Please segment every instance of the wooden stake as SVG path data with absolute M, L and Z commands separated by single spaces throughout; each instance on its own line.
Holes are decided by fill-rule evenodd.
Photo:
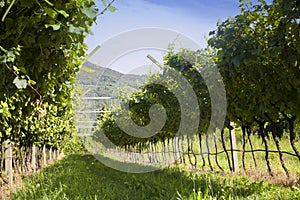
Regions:
M 4 154 L 5 160 L 5 170 L 8 176 L 8 181 L 10 189 L 12 189 L 13 180 L 13 176 L 12 159 L 12 145 L 10 140 L 9 139 L 4 142 L 5 146 L 5 150 Z
M 34 173 L 36 173 L 36 147 L 34 143 L 32 146 L 32 156 L 31 165 Z
M 47 146 L 43 145 L 43 151 L 42 149 L 43 153 L 43 157 L 42 155 L 43 159 L 43 165 L 46 166 L 47 164 L 47 160 L 46 151 L 46 147 Z
M 239 171 L 238 162 L 238 158 L 237 151 L 232 151 L 237 149 L 236 140 L 235 131 L 235 127 L 234 122 L 230 122 L 230 126 L 233 128 L 230 130 L 230 140 L 231 150 L 233 170 L 234 172 L 238 172 Z

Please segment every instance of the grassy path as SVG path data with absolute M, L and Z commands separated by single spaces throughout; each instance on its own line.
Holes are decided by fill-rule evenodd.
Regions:
M 58 199 L 82 199 L 86 200 L 105 199 L 131 199 L 129 200 L 140 199 L 217 199 L 300 199 L 300 191 L 297 187 L 289 188 L 279 187 L 261 182 L 250 182 L 246 177 L 230 176 L 223 176 L 215 174 L 201 173 L 191 173 L 179 168 L 170 168 L 142 174 L 133 174 L 116 171 L 103 165 L 92 156 L 88 155 L 70 155 L 52 165 L 45 168 L 39 173 L 26 179 L 23 188 L 13 195 L 11 199 L 31 199 L 47 199 L 51 200 Z

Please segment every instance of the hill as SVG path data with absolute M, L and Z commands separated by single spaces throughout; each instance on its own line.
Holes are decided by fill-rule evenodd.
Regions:
M 110 96 L 116 92 L 114 91 L 121 88 L 124 86 L 128 86 L 135 89 L 139 88 L 139 85 L 145 81 L 147 75 L 125 74 L 121 73 L 117 71 L 107 68 L 99 66 L 90 62 L 86 61 L 84 64 L 77 77 L 77 84 L 81 85 L 82 89 L 86 94 L 83 96 L 88 96 L 92 97 L 96 96 L 101 97 L 106 96 Z

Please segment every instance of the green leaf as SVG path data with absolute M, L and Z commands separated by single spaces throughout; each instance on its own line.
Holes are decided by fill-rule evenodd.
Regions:
M 60 24 L 56 24 L 52 25 L 48 25 L 50 26 L 54 29 L 52 30 L 59 30 L 60 28 Z M 46 28 L 49 28 L 47 26 L 46 24 Z
M 63 10 L 56 10 L 57 12 L 61 14 L 66 18 L 70 15 L 65 11 Z
M 20 69 L 15 66 L 13 66 L 13 70 L 18 74 L 20 70 Z
M 106 0 L 102 0 L 102 3 L 105 8 L 107 5 L 107 4 Z
M 91 8 L 83 8 L 82 11 L 87 17 L 92 18 L 96 17 L 97 15 L 97 11 L 95 9 Z
M 76 27 L 71 24 L 69 26 L 69 31 L 73 33 L 80 34 L 84 33 L 85 31 L 86 30 L 82 27 Z
M 33 85 L 37 84 L 36 83 L 36 82 L 30 79 L 29 81 L 28 79 L 28 84 Z
M 48 15 L 49 16 L 54 19 L 56 19 L 56 18 L 58 14 L 56 11 L 51 8 L 44 8 L 45 11 Z
M 113 6 L 109 6 L 108 9 L 109 11 L 114 12 L 118 9 Z
M 45 27 L 47 28 L 52 27 L 54 31 L 55 30 L 59 30 L 61 25 L 59 24 L 55 24 L 55 21 L 51 20 L 50 23 L 51 24 L 46 24 Z
M 7 117 L 11 117 L 11 113 L 9 111 L 9 107 L 7 103 L 8 102 L 0 102 L 0 111 L 1 115 Z
M 13 51 L 8 51 L 7 55 L 6 62 L 14 62 L 15 58 L 15 55 Z
M 12 129 L 12 127 L 9 127 L 8 130 L 7 128 L 5 132 L 7 137 L 10 136 Z
M 5 5 L 5 1 L 0 1 L 0 7 L 4 7 Z
M 16 77 L 13 82 L 18 89 L 25 89 L 27 86 L 27 80 L 23 79 L 18 79 L 20 78 Z

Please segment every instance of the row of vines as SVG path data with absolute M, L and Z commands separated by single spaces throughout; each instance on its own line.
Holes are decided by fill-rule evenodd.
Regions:
M 139 144 L 132 146 L 128 145 L 123 147 L 109 148 L 105 151 L 105 156 L 117 159 L 123 162 L 130 162 L 141 163 L 160 166 L 167 166 L 176 163 L 184 164 L 190 166 L 194 169 L 200 169 L 206 171 L 224 172 L 229 171 L 240 172 L 238 171 L 254 173 L 253 172 L 265 173 L 268 169 L 264 158 L 265 150 L 261 142 L 261 137 L 256 130 L 248 132 L 246 138 L 242 136 L 240 127 L 234 130 L 237 131 L 236 145 L 232 149 L 232 141 L 233 130 L 226 129 L 221 132 L 218 129 L 215 134 L 197 135 L 191 137 L 185 136 L 170 138 L 163 141 L 151 142 L 144 144 Z M 269 164 L 275 176 L 280 176 L 284 174 L 292 182 L 298 180 L 292 178 L 299 173 L 299 170 L 294 167 L 298 165 L 298 158 L 296 154 L 291 151 L 290 146 L 286 138 L 279 141 L 276 137 L 271 136 L 267 139 L 270 145 L 268 152 L 270 156 L 270 160 Z M 299 137 L 297 143 L 300 144 Z M 101 145 L 96 145 L 98 149 Z
M 1 147 L 0 158 L 4 156 L 5 147 L 4 143 L 8 141 L 13 145 L 14 166 L 18 168 L 25 160 L 30 159 L 29 150 L 33 147 L 57 150 L 62 149 L 67 153 L 82 149 L 82 144 L 76 133 L 74 121 L 73 105 L 75 80 L 80 67 L 86 56 L 86 46 L 83 39 L 91 32 L 91 27 L 99 14 L 103 14 L 107 9 L 114 10 L 115 8 L 103 0 L 104 11 L 100 13 L 93 0 L 69 0 L 65 1 L 59 0 L 54 1 L 42 0 L 0 0 L 0 7 L 0 106 L 0 143 Z M 4 169 L 3 162 L 1 162 L 0 169 Z
M 198 135 L 201 140 L 201 136 L 217 134 L 214 130 L 219 129 L 218 138 L 224 138 L 224 129 L 233 130 L 232 121 L 236 127 L 241 127 L 242 147 L 241 152 L 246 152 L 245 148 L 247 140 L 251 143 L 251 136 L 254 130 L 258 133 L 263 145 L 264 158 L 269 174 L 274 175 L 270 162 L 270 142 L 272 138 L 275 143 L 280 162 L 288 177 L 289 173 L 285 166 L 282 148 L 279 141 L 288 139 L 292 152 L 288 152 L 300 160 L 299 144 L 297 148 L 295 127 L 299 124 L 300 110 L 300 16 L 300 1 L 275 0 L 270 4 L 263 0 L 258 0 L 256 6 L 249 1 L 240 1 L 241 13 L 234 17 L 229 18 L 223 22 L 219 22 L 216 30 L 210 32 L 207 48 L 196 51 L 184 49 L 174 53 L 172 46 L 164 57 L 164 66 L 162 74 L 152 74 L 143 86 L 129 98 L 122 99 L 120 106 L 112 108 L 112 113 L 101 113 L 98 118 L 101 131 L 96 131 L 93 137 L 105 145 L 103 134 L 116 145 L 132 151 L 136 150 L 149 149 L 149 145 L 161 143 L 163 148 L 166 141 L 179 137 L 193 138 Z M 181 130 L 180 125 L 183 121 L 181 113 L 182 104 L 171 91 L 181 86 L 169 76 L 174 70 L 184 76 L 191 86 L 197 97 L 200 110 L 200 120 L 194 132 Z M 145 126 L 151 123 L 149 110 L 153 104 L 161 104 L 165 110 L 159 107 L 158 111 L 167 115 L 166 122 L 162 129 L 150 137 L 136 137 L 119 128 L 116 118 L 120 117 L 120 113 L 129 105 L 129 117 L 138 125 Z M 218 84 L 207 86 L 206 81 L 217 69 L 223 78 L 216 80 L 225 84 L 227 105 L 225 121 L 220 128 L 211 120 L 212 116 L 222 120 L 222 108 L 214 107 L 214 113 L 212 113 L 212 98 L 209 91 L 217 90 Z M 187 114 L 188 120 L 199 114 L 193 111 Z M 187 101 L 192 96 L 187 92 L 182 94 Z M 183 122 L 192 126 L 192 120 Z M 223 97 L 214 96 L 215 100 Z M 128 122 L 127 127 L 133 126 Z M 188 146 L 188 151 L 192 150 Z

